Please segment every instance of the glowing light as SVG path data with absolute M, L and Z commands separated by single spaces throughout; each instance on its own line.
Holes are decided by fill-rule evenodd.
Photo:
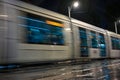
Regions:
M 120 23 L 120 20 L 117 21 Z
M 80 6 L 79 5 L 79 2 L 77 1 L 75 2 L 74 2 L 73 6 L 76 7 Z
M 8 15 L 0 15 L 0 17 L 8 17 Z
M 64 25 L 60 23 L 52 21 L 47 20 L 46 23 L 51 25 L 60 27 L 64 27 Z
M 65 28 L 66 31 L 71 31 L 71 29 L 69 28 Z

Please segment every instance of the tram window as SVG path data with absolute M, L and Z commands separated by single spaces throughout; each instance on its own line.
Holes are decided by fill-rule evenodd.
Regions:
M 112 48 L 113 49 L 114 49 L 118 50 L 120 47 L 120 43 L 118 38 L 112 37 L 111 36 Z
M 96 33 L 92 31 L 91 32 L 90 36 L 91 40 L 91 47 L 94 48 L 98 48 L 98 43 L 96 35 Z
M 119 40 L 119 51 L 120 49 L 120 38 Z
M 99 47 L 103 49 L 106 48 L 104 35 L 103 34 L 99 34 L 98 39 L 99 37 Z
M 119 40 L 120 39 L 116 38 L 116 49 L 119 50 L 119 46 L 120 42 L 119 44 Z
M 87 36 L 86 29 L 82 28 L 79 28 L 79 33 L 80 45 L 80 49 L 81 57 L 88 57 L 88 46 L 87 41 L 88 43 L 87 38 Z
M 98 44 L 100 51 L 100 55 L 101 57 L 105 57 L 106 55 L 106 46 L 104 34 L 99 33 L 98 38 L 99 42 L 98 40 Z
M 115 42 L 115 38 L 111 37 L 112 49 L 115 49 L 116 47 Z
M 87 37 L 86 30 L 82 28 L 79 29 L 81 44 L 81 46 L 88 46 L 87 43 Z
M 63 29 L 62 27 L 64 26 L 60 26 L 63 24 L 60 22 L 55 22 L 53 19 L 53 23 L 51 19 L 46 18 L 35 15 L 29 13 L 28 12 L 26 16 L 18 16 L 18 18 L 23 20 L 25 23 L 20 24 L 20 26 L 25 28 L 27 33 L 26 34 L 26 41 L 27 43 L 40 44 L 45 44 L 60 45 L 64 45 L 63 33 Z M 51 24 L 50 22 L 48 23 L 45 21 L 50 20 L 51 20 Z
M 52 27 L 51 25 L 51 44 L 64 44 L 63 37 L 62 28 L 58 27 Z

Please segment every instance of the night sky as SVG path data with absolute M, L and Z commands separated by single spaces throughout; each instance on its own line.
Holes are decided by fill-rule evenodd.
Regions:
M 114 26 L 114 22 L 118 20 L 120 16 L 120 0 L 78 0 L 80 1 L 80 5 L 79 8 L 74 9 L 74 7 L 71 12 L 71 16 L 76 19 L 86 22 L 90 24 L 92 24 L 101 28 L 109 30 L 115 32 Z M 33 4 L 37 6 L 51 10 L 65 15 L 68 15 L 67 9 L 70 4 L 71 4 L 73 0 L 21 0 L 32 4 Z M 120 23 L 118 23 L 118 32 L 120 35 Z

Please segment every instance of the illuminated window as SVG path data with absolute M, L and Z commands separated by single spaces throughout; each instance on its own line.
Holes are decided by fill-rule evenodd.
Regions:
M 106 48 L 105 39 L 103 34 L 99 34 L 98 36 L 99 40 L 98 38 L 99 42 L 98 45 L 100 49 L 100 56 L 105 57 L 106 55 Z
M 80 41 L 80 45 L 81 57 L 88 57 L 88 50 L 87 37 L 86 29 L 80 28 L 79 27 L 79 31 L 80 37 L 79 35 Z
M 112 37 L 111 37 L 112 49 L 114 49 L 118 50 L 120 47 L 120 42 L 118 38 Z
M 92 48 L 98 48 L 98 43 L 96 35 L 96 33 L 92 31 L 90 33 L 91 45 Z
M 19 16 L 18 18 L 24 21 L 24 23 L 20 24 L 20 26 L 25 28 L 26 30 L 26 41 L 27 43 L 40 44 L 45 44 L 58 45 L 62 45 L 64 44 L 63 31 L 63 24 L 60 22 L 55 22 L 55 21 L 50 19 L 51 20 L 48 20 L 52 22 L 49 24 L 45 21 L 49 19 L 48 18 L 41 17 L 33 14 L 26 13 L 26 16 Z

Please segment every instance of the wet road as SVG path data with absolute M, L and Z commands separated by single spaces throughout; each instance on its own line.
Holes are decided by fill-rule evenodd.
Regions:
M 76 64 L 72 65 L 74 64 L 60 65 L 62 66 L 53 65 L 34 67 L 21 69 L 17 71 L 13 71 L 8 73 L 0 73 L 0 80 L 120 80 L 120 60 L 104 60 L 100 61 L 93 61 L 88 64 Z

